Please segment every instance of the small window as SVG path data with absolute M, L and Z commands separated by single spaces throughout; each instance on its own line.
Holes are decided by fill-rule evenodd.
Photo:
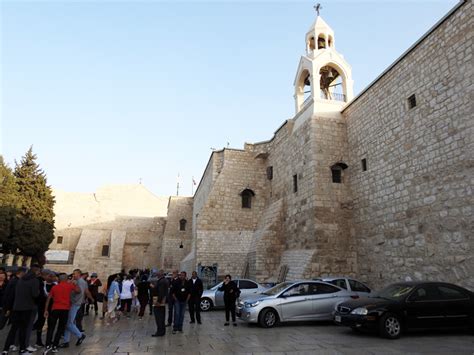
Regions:
M 242 191 L 240 195 L 241 195 L 242 201 L 242 208 L 251 208 L 252 198 L 255 194 L 252 190 L 248 189 L 246 189 Z
M 63 242 L 63 236 L 58 236 L 57 239 L 57 244 L 62 244 Z
M 242 289 L 254 289 L 258 288 L 258 285 L 255 283 L 249 280 L 240 280 L 239 283 L 239 288 Z
M 416 97 L 414 93 L 413 95 L 412 95 L 407 99 L 408 101 L 408 105 L 409 109 L 411 109 L 417 106 Z
M 348 168 L 348 166 L 344 163 L 340 162 L 335 164 L 331 167 L 332 177 L 332 182 L 335 183 L 342 183 L 342 171 Z
M 102 256 L 109 256 L 109 249 L 110 249 L 109 245 L 103 245 L 102 248 Z
M 367 171 L 367 162 L 366 158 L 365 158 L 361 160 L 362 171 Z
M 186 226 L 187 222 L 186 219 L 181 219 L 179 222 L 179 229 L 180 231 L 184 231 L 186 230 Z
M 297 175 L 293 175 L 293 191 L 295 194 L 298 190 L 298 177 Z
M 269 180 L 272 180 L 273 178 L 273 166 L 269 166 L 269 168 L 268 166 L 266 171 L 267 175 L 267 179 Z
M 342 181 L 342 170 L 340 169 L 332 169 L 332 182 L 335 183 L 341 183 Z
M 446 286 L 438 286 L 438 289 L 441 294 L 441 297 L 446 300 L 456 300 L 469 299 L 469 296 L 465 294 L 459 290 L 452 287 Z
M 365 292 L 370 293 L 371 291 L 370 289 L 361 283 L 357 281 L 349 279 L 349 283 L 352 291 L 357 292 Z
M 336 279 L 338 280 L 333 280 L 328 282 L 330 283 L 343 289 L 344 289 L 348 290 L 347 289 L 346 281 L 343 279 Z

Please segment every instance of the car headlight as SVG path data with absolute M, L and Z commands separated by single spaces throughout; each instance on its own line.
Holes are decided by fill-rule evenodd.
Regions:
M 358 307 L 360 308 L 357 308 L 351 311 L 351 314 L 358 315 L 367 315 L 368 313 L 368 312 L 367 308 L 362 307 Z
M 261 301 L 259 300 L 251 302 L 245 302 L 245 306 L 248 307 L 255 307 L 260 304 Z

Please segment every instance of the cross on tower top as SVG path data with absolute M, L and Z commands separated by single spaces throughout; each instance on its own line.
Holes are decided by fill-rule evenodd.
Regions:
M 321 15 L 320 14 L 320 10 L 323 8 L 320 3 L 318 3 L 314 6 L 313 7 L 316 11 L 317 12 L 317 16 Z

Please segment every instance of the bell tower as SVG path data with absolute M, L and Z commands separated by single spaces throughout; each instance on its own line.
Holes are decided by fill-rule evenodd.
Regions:
M 296 113 L 305 110 L 309 110 L 313 113 L 334 112 L 340 112 L 343 108 L 353 97 L 353 83 L 350 66 L 343 57 L 343 56 L 336 51 L 334 32 L 319 14 L 319 5 L 315 7 L 318 14 L 314 22 L 309 29 L 305 36 L 306 52 L 301 57 L 294 82 L 295 92 L 294 96 Z

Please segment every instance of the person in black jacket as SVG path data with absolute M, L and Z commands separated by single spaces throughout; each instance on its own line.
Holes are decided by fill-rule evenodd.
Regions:
M 198 324 L 201 324 L 200 307 L 200 303 L 201 297 L 203 293 L 203 284 L 200 278 L 198 278 L 196 271 L 192 271 L 192 276 L 190 280 L 188 280 L 188 285 L 190 292 L 190 297 L 188 303 L 190 316 L 191 320 L 190 323 L 195 323 L 196 319 Z
M 152 301 L 157 329 L 156 333 L 153 334 L 152 337 L 160 337 L 165 335 L 166 331 L 165 322 L 166 306 L 166 302 L 168 294 L 169 285 L 168 281 L 164 276 L 164 270 L 159 270 L 157 276 L 158 276 L 158 280 L 150 285 L 152 297 Z
M 150 284 L 148 281 L 148 277 L 147 275 L 143 275 L 140 282 L 139 282 L 137 286 L 138 294 L 138 300 L 140 304 L 140 308 L 139 313 L 138 315 L 141 320 L 144 315 L 145 309 L 150 300 Z
M 29 352 L 26 350 L 27 344 L 27 329 L 31 320 L 33 312 L 37 310 L 37 306 L 35 300 L 39 295 L 39 283 L 37 277 L 39 273 L 40 269 L 32 266 L 29 272 L 27 273 L 16 282 L 12 312 L 11 321 L 12 324 L 4 346 L 4 351 L 8 351 L 9 347 L 14 343 L 16 332 L 19 331 L 20 349 L 20 354 Z
M 190 293 L 189 286 L 186 279 L 186 272 L 182 271 L 179 276 L 178 281 L 174 283 L 172 289 L 172 293 L 174 301 L 174 318 L 173 329 L 172 333 L 175 334 L 177 331 L 182 332 L 183 330 L 183 324 L 186 305 L 190 297 Z
M 173 270 L 172 275 L 169 285 L 169 290 L 167 304 L 168 302 L 168 319 L 167 326 L 171 326 L 173 321 L 174 307 L 174 301 L 172 289 L 173 289 L 173 284 L 175 284 L 179 279 L 178 274 L 178 270 Z
M 229 312 L 232 316 L 232 321 L 234 326 L 237 326 L 235 313 L 235 309 L 236 305 L 235 304 L 237 299 L 240 295 L 240 291 L 235 283 L 231 279 L 231 275 L 226 275 L 224 281 L 222 285 L 218 290 L 224 292 L 224 299 L 225 309 L 226 321 L 224 325 L 227 326 L 229 325 Z

